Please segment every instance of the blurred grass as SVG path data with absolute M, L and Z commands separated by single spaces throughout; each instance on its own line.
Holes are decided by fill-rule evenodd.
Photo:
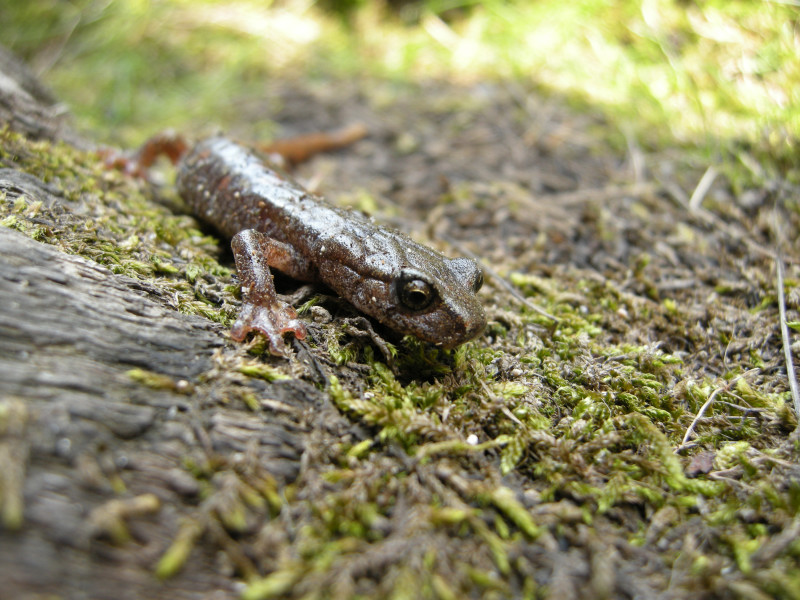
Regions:
M 800 2 L 658 0 L 606 2 L 594 0 L 520 2 L 435 0 L 389 4 L 364 0 L 292 1 L 281 2 L 186 0 L 33 0 L 0 7 L 5 44 L 30 61 L 77 115 L 81 126 L 108 140 L 132 146 L 152 132 L 166 127 L 189 129 L 208 122 L 223 127 L 237 119 L 235 98 L 263 94 L 271 77 L 293 75 L 299 77 L 372 75 L 407 80 L 434 77 L 466 82 L 511 78 L 563 97 L 577 108 L 600 108 L 620 130 L 648 148 L 677 142 L 717 153 L 734 153 L 743 147 L 767 173 L 797 180 L 800 156 Z M 265 114 L 265 123 L 253 124 L 256 136 L 268 134 L 271 126 Z

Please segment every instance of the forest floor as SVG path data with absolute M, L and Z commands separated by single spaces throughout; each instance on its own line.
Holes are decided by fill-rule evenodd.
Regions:
M 514 83 L 399 83 L 378 78 L 272 80 L 262 96 L 230 99 L 240 118 L 225 135 L 254 142 L 249 123 L 270 117 L 282 137 L 362 122 L 370 135 L 348 149 L 315 157 L 295 170 L 296 178 L 337 204 L 353 206 L 452 256 L 474 255 L 488 271 L 480 296 L 490 320 L 485 334 L 455 351 L 442 351 L 377 329 L 395 348 L 390 360 L 372 340 L 354 310 L 322 289 L 301 290 L 300 301 L 313 297 L 309 341 L 288 360 L 267 355 L 259 342 L 237 346 L 226 335 L 239 301 L 227 243 L 183 213 L 169 183 L 147 184 L 104 169 L 98 154 L 2 128 L 0 136 L 0 194 L 0 224 L 69 257 L 103 265 L 109 288 L 142 295 L 147 306 L 124 318 L 160 315 L 140 355 L 128 342 L 143 334 L 125 330 L 100 351 L 65 324 L 63 339 L 36 338 L 20 322 L 43 320 L 35 311 L 17 310 L 29 291 L 9 285 L 0 314 L 4 338 L 15 341 L 0 352 L 8 377 L 0 390 L 0 451 L 12 467 L 1 481 L 0 573 L 10 597 L 243 598 L 796 598 L 800 583 L 800 442 L 787 380 L 776 284 L 777 247 L 786 266 L 784 288 L 790 324 L 800 323 L 800 206 L 797 186 L 779 179 L 748 188 L 678 146 L 655 151 L 608 142 L 623 137 L 601 116 L 567 109 L 564 101 Z M 25 268 L 8 258 L 5 281 L 19 283 Z M 279 277 L 279 292 L 292 295 L 299 284 Z M 100 329 L 122 316 L 99 311 Z M 88 265 L 65 267 L 59 262 L 65 281 Z M 26 173 L 40 183 L 14 179 L 11 172 Z M 173 358 L 165 358 L 171 336 L 176 338 Z M 104 283 L 91 291 L 103 304 Z

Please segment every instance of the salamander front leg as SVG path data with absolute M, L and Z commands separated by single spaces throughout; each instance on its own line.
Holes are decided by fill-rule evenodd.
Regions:
M 238 317 L 231 331 L 231 337 L 237 341 L 243 341 L 249 332 L 256 331 L 265 335 L 269 341 L 271 354 L 286 356 L 288 351 L 283 339 L 285 333 L 293 332 L 297 339 L 304 339 L 306 335 L 305 325 L 298 319 L 295 309 L 278 298 L 275 289 L 269 266 L 292 262 L 291 249 L 284 244 L 278 242 L 255 230 L 245 230 L 233 237 L 232 246 L 236 265 L 242 288 L 242 307 Z

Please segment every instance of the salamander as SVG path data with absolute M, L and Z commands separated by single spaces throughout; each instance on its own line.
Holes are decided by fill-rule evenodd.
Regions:
M 196 216 L 230 239 L 242 291 L 242 307 L 230 334 L 235 341 L 244 341 L 250 331 L 265 334 L 273 354 L 286 355 L 285 334 L 292 333 L 299 339 L 306 337 L 306 328 L 292 307 L 278 298 L 269 268 L 275 268 L 293 278 L 304 281 L 324 283 L 359 310 L 401 334 L 410 334 L 443 348 L 452 348 L 478 336 L 486 325 L 485 313 L 476 295 L 483 282 L 482 269 L 470 258 L 449 258 L 395 230 L 378 224 L 358 211 L 334 206 L 298 185 L 286 173 L 265 163 L 248 149 L 228 139 L 214 136 L 188 148 L 181 148 L 177 163 L 177 191 Z

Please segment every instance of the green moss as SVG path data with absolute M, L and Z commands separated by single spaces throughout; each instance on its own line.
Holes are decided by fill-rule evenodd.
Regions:
M 510 489 L 503 487 L 497 487 L 490 492 L 488 497 L 489 501 L 517 526 L 524 533 L 532 539 L 537 538 L 540 534 L 540 530 L 537 526 L 528 512 L 520 502 L 516 498 Z
M 174 391 L 184 394 L 190 394 L 194 391 L 194 387 L 189 381 L 181 380 L 177 381 L 170 377 L 141 369 L 131 369 L 126 374 L 134 381 L 154 389 L 158 389 Z
M 53 187 L 60 196 L 56 205 L 47 206 L 22 196 L 0 204 L 0 224 L 15 229 L 36 240 L 55 245 L 63 251 L 92 260 L 109 268 L 113 273 L 151 281 L 173 299 L 182 313 L 201 316 L 228 325 L 233 318 L 231 290 L 225 290 L 228 306 L 209 301 L 204 290 L 214 285 L 199 276 L 230 281 L 231 270 L 220 265 L 216 257 L 220 244 L 219 240 L 201 234 L 194 219 L 181 215 L 176 215 L 150 198 L 142 183 L 106 168 L 96 154 L 83 152 L 64 144 L 31 141 L 5 127 L 0 130 L 0 158 L 10 161 L 16 168 L 39 178 Z M 78 213 L 71 212 L 77 206 L 82 207 Z
M 266 364 L 253 362 L 249 363 L 244 363 L 239 366 L 238 371 L 243 374 L 251 377 L 263 379 L 270 382 L 290 379 L 290 377 L 279 370 Z
M 155 573 L 157 577 L 164 579 L 172 577 L 182 569 L 189 557 L 191 551 L 203 531 L 202 526 L 194 521 L 187 521 L 182 524 L 177 535 L 169 548 L 163 555 L 159 561 L 155 569 Z
M 264 578 L 251 582 L 243 592 L 241 596 L 242 600 L 266 600 L 270 598 L 280 597 L 290 591 L 291 589 L 302 575 L 302 572 L 295 570 L 279 570 Z

